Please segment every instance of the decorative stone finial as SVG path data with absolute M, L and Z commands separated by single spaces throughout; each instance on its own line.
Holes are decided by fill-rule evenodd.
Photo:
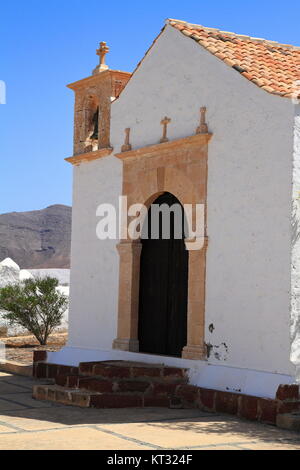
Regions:
M 128 129 L 125 129 L 125 139 L 124 144 L 121 149 L 121 152 L 126 152 L 132 150 L 132 147 L 130 143 L 130 128 L 126 128 Z
M 106 55 L 109 51 L 110 50 L 106 43 L 107 42 L 101 42 L 100 45 L 99 49 L 96 50 L 96 53 L 99 57 L 99 65 L 94 69 L 93 74 L 95 74 L 100 73 L 109 69 L 109 68 L 105 63 L 105 59 Z
M 201 107 L 200 110 L 200 124 L 198 128 L 196 130 L 196 134 L 208 134 L 208 126 L 206 122 L 206 114 L 207 108 L 205 107 Z
M 160 141 L 160 143 L 168 142 L 169 140 L 167 136 L 167 127 L 168 125 L 171 121 L 171 119 L 167 117 L 166 117 L 161 121 L 161 125 L 163 125 L 163 135 Z

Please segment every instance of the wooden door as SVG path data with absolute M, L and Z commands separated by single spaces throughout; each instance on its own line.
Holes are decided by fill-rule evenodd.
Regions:
M 187 309 L 188 287 L 188 252 L 185 247 L 184 238 L 184 218 L 183 209 L 178 200 L 171 193 L 165 193 L 153 203 L 159 205 L 166 204 L 169 208 L 175 204 L 180 205 L 181 215 L 181 238 L 177 239 L 175 225 L 178 221 L 172 211 L 169 219 L 170 225 L 170 238 L 164 240 L 162 230 L 164 215 L 159 218 L 159 234 L 158 239 L 151 238 L 151 222 L 152 206 L 148 212 L 148 238 L 144 236 L 142 240 L 142 247 L 140 271 L 139 323 L 139 332 L 140 352 L 162 355 L 181 357 L 182 349 L 187 345 Z

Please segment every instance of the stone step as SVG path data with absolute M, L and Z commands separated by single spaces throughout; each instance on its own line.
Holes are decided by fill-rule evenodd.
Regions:
M 180 404 L 177 399 L 173 399 L 165 395 L 147 395 L 141 392 L 129 393 L 106 393 L 94 392 L 78 389 L 67 388 L 56 385 L 36 385 L 33 389 L 33 398 L 38 400 L 49 401 L 70 406 L 76 406 L 84 408 L 97 408 L 101 409 L 105 408 L 156 407 L 180 407 Z
M 96 362 L 80 363 L 79 368 L 79 376 L 96 377 L 107 379 L 135 379 L 155 382 L 176 383 L 188 383 L 187 369 L 171 367 L 167 367 L 161 364 L 154 365 L 150 364 L 121 361 L 107 361 L 105 362 Z
M 79 371 L 78 367 L 69 366 L 43 362 L 35 362 L 33 366 L 33 376 L 38 379 L 45 379 L 43 378 L 51 379 L 55 379 L 56 376 L 69 374 L 70 375 L 78 375 Z M 38 352 L 40 351 L 35 351 Z
M 171 396 L 175 394 L 176 390 L 183 383 L 176 383 L 155 382 L 150 380 L 122 379 L 106 379 L 96 376 L 97 377 L 81 376 L 70 376 L 63 375 L 56 377 L 55 381 L 57 385 L 64 387 L 84 390 L 92 392 L 103 393 L 143 393 L 149 395 L 160 395 Z
M 54 379 L 56 385 L 39 385 L 34 387 L 33 397 L 39 400 L 46 400 L 68 405 L 84 407 L 107 408 L 148 407 L 167 407 L 178 408 L 182 407 L 182 401 L 180 397 L 181 387 L 186 387 L 188 382 L 187 369 L 168 367 L 161 364 L 147 364 L 135 362 L 117 361 L 109 361 L 101 362 L 95 362 L 81 363 L 78 368 L 46 364 L 47 368 L 45 375 Z
M 91 394 L 87 392 L 76 389 L 68 389 L 64 387 L 57 385 L 35 385 L 33 388 L 33 398 L 37 400 L 55 402 L 66 405 L 70 405 L 82 407 L 87 408 L 90 406 L 90 402 Z

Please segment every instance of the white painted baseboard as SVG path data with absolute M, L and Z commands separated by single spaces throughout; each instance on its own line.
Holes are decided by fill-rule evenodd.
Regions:
M 291 384 L 295 382 L 295 378 L 291 376 L 267 372 L 223 366 L 212 365 L 204 361 L 187 360 L 179 358 L 156 356 L 139 353 L 134 353 L 115 350 L 105 351 L 76 348 L 67 346 L 58 352 L 48 352 L 48 362 L 52 363 L 76 366 L 81 362 L 116 360 L 124 360 L 141 362 L 155 364 L 164 364 L 170 366 L 185 368 L 189 369 L 190 384 L 201 387 L 268 398 L 275 398 L 278 387 L 282 384 Z

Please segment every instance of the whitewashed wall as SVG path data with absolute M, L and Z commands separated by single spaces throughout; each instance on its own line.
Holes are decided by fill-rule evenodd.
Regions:
M 294 156 L 293 179 L 293 217 L 292 221 L 293 225 L 292 242 L 292 281 L 291 326 L 291 334 L 292 344 L 291 357 L 292 361 L 297 367 L 297 379 L 300 383 L 300 106 L 295 106 L 294 137 Z
M 252 84 L 190 39 L 168 26 L 149 53 L 119 98 L 112 106 L 112 123 L 111 142 L 117 154 L 124 141 L 124 128 L 131 127 L 131 142 L 134 148 L 159 142 L 162 132 L 160 121 L 166 115 L 172 118 L 168 133 L 171 140 L 193 134 L 198 124 L 200 106 L 207 105 L 209 127 L 214 134 L 209 150 L 208 207 L 208 225 L 209 245 L 207 261 L 206 342 L 212 345 L 210 363 L 287 374 L 293 374 L 290 355 L 291 200 L 292 189 L 293 109 L 288 100 L 272 96 Z M 115 202 L 121 191 L 121 165 L 115 157 L 110 157 L 77 167 L 74 173 L 75 194 L 74 198 L 71 291 L 70 346 L 77 347 L 108 349 L 116 335 L 118 284 L 118 256 L 113 242 L 100 242 L 95 238 L 96 207 L 101 202 Z M 213 333 L 209 332 L 208 325 L 214 325 Z
M 118 295 L 118 254 L 115 246 L 117 241 L 100 241 L 96 236 L 96 226 L 100 219 L 96 217 L 96 211 L 99 204 L 108 203 L 118 206 L 118 197 L 122 190 L 121 181 L 121 163 L 114 157 L 109 157 L 74 168 L 74 187 L 72 224 L 71 276 L 69 326 L 69 345 L 73 347 L 92 348 L 111 348 L 112 341 L 116 336 L 116 322 Z

